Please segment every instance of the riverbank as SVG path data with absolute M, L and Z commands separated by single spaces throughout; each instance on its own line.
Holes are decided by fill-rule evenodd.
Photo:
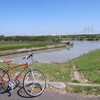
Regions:
M 58 64 L 56 63 L 38 63 L 36 62 L 31 66 L 34 70 L 34 68 L 37 69 L 41 70 L 46 76 L 47 83 L 48 83 L 51 85 L 47 87 L 51 89 L 49 90 L 55 90 L 53 91 L 57 90 L 57 91 L 61 90 L 63 91 L 62 89 L 57 89 L 57 87 L 55 87 L 55 83 L 53 83 L 53 85 L 50 83 L 53 82 L 63 82 L 66 86 L 65 88 L 64 86 L 64 91 L 68 92 L 71 93 L 76 93 L 84 95 L 100 95 L 100 76 L 99 78 L 100 74 L 100 58 L 99 53 L 100 55 L 100 50 L 95 50 L 97 51 L 91 52 L 76 59 L 75 59 L 72 61 L 67 62 Z M 88 80 L 87 82 L 89 83 L 81 83 L 81 81 L 74 77 L 73 76 L 72 74 L 73 64 L 76 65 L 75 71 L 79 71 L 80 73 L 83 77 L 83 78 Z M 1 63 L 0 64 L 2 67 L 3 69 L 4 65 L 5 64 Z M 19 71 L 21 69 L 15 69 L 17 70 L 13 70 L 15 71 Z M 60 84 L 56 84 L 56 86 L 58 85 Z M 90 85 L 93 84 L 93 86 Z
M 47 78 L 47 82 L 49 81 L 56 82 L 54 81 L 59 82 L 64 82 L 66 85 L 65 90 L 70 93 L 76 93 L 86 95 L 100 95 L 100 76 L 99 78 L 100 74 L 100 58 L 99 53 L 100 55 L 100 50 L 95 50 L 97 51 L 89 52 L 89 53 L 82 56 L 78 58 L 68 62 L 60 64 L 48 63 L 50 64 L 44 63 L 46 64 L 40 63 L 35 63 L 33 66 L 33 68 L 39 69 L 43 71 Z M 82 82 L 80 78 L 80 76 L 78 79 L 74 77 L 73 76 L 72 74 L 73 64 L 77 66 L 76 67 L 75 71 L 78 71 L 84 80 L 86 82 Z M 53 88 L 54 90 L 56 89 L 54 88 Z M 78 77 L 78 74 L 77 75 Z
M 0 51 L 0 56 L 4 56 L 13 54 L 17 54 L 27 52 L 31 52 L 43 50 L 49 49 L 62 48 L 67 47 L 65 48 L 70 48 L 70 46 L 65 44 L 58 44 L 56 45 L 51 45 L 43 47 L 39 47 L 27 48 L 23 48 L 19 49 L 11 50 Z

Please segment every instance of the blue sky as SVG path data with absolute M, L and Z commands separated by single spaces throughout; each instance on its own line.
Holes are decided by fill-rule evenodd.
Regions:
M 0 0 L 0 36 L 1 34 L 8 35 L 47 35 L 62 34 L 68 34 L 72 33 L 79 32 L 85 28 L 92 25 L 96 30 L 99 30 L 100 26 L 100 0 Z

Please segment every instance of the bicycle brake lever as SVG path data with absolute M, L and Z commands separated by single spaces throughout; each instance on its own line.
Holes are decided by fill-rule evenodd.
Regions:
M 21 59 L 26 59 L 26 57 L 24 57 Z

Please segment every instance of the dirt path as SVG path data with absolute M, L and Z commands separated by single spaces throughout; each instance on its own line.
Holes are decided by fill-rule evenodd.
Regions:
M 84 77 L 80 72 L 79 69 L 78 71 L 75 65 L 73 65 L 72 70 L 72 74 L 73 80 L 78 80 L 80 83 L 85 84 L 89 83 L 90 82 L 86 79 Z
M 76 80 L 80 82 L 78 83 L 67 83 L 68 85 L 81 86 L 87 86 L 96 87 L 100 87 L 100 85 L 98 84 L 90 84 L 90 82 L 86 79 L 84 77 L 82 74 L 83 73 L 80 73 L 79 69 L 78 71 L 75 65 L 73 65 L 72 68 L 72 80 Z

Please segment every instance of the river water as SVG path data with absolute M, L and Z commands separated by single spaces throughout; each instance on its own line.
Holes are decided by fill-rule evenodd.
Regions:
M 100 41 L 71 41 L 73 42 L 73 46 L 72 47 L 68 49 L 69 48 L 54 49 L 45 50 L 41 51 L 36 51 L 34 54 L 34 61 L 43 62 L 49 62 L 62 63 L 78 57 L 84 54 L 88 53 L 97 49 L 100 49 Z M 21 54 L 17 54 L 6 56 L 0 57 L 3 59 L 11 59 L 15 62 L 18 63 L 22 62 L 22 58 L 30 53 L 23 53 Z

